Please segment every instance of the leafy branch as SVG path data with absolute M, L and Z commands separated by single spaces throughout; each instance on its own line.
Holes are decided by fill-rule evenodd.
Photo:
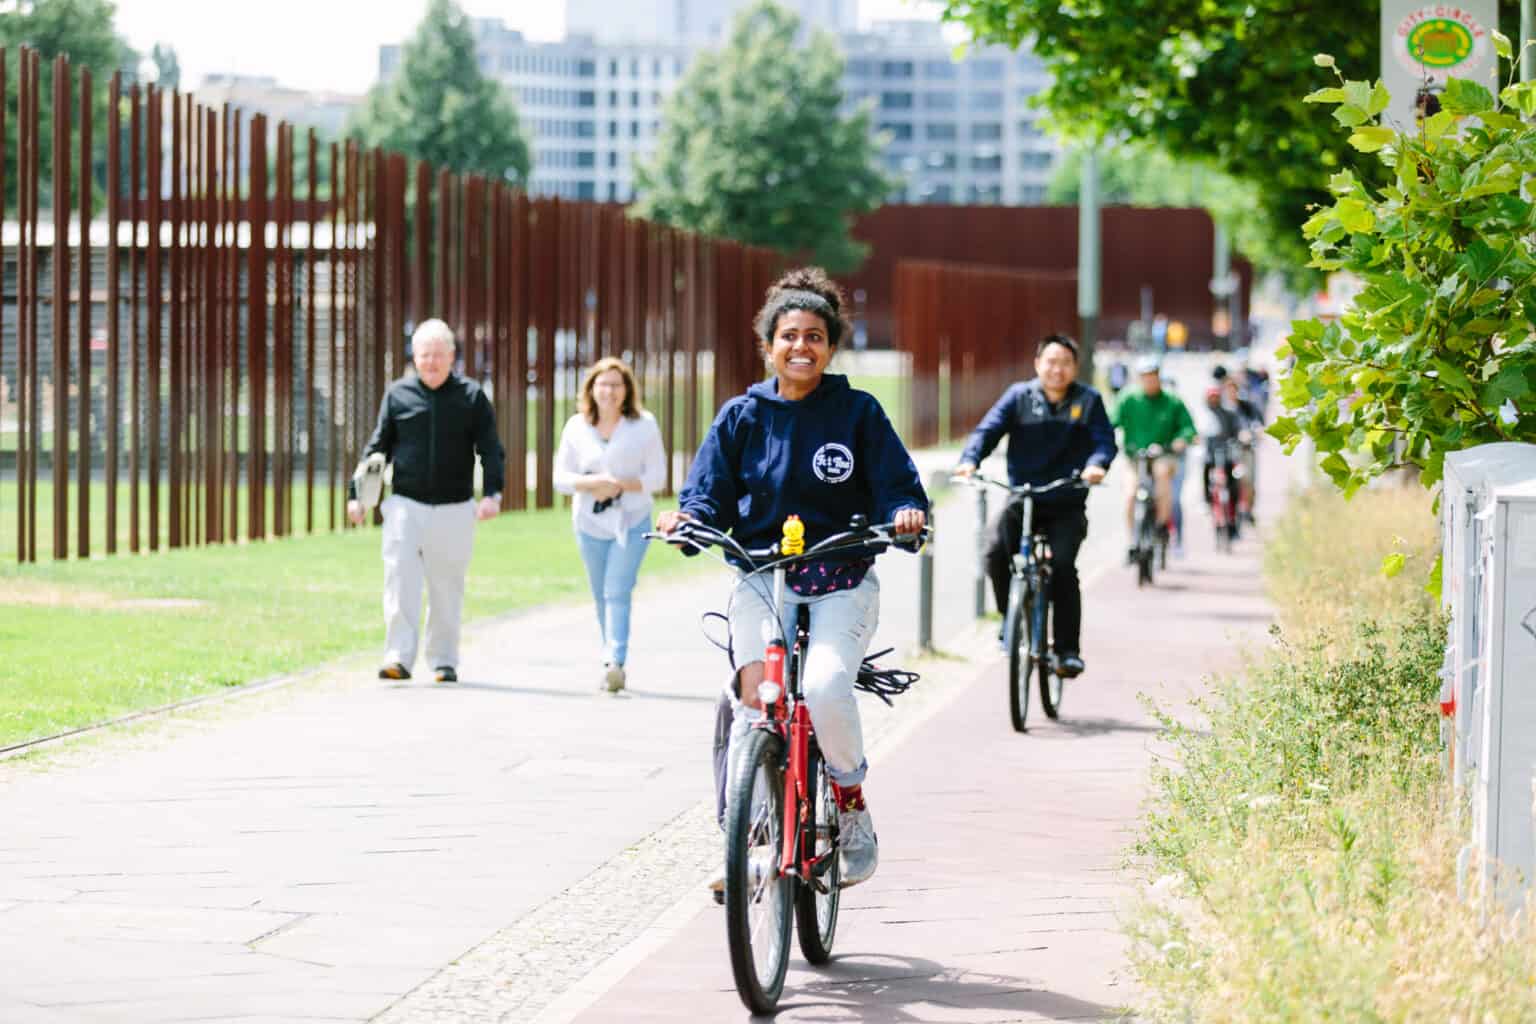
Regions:
M 1332 70 L 1337 83 L 1310 93 L 1305 102 L 1327 105 L 1359 158 L 1380 164 L 1340 169 L 1328 182 L 1332 203 L 1315 209 L 1303 228 L 1315 270 L 1347 273 L 1360 287 L 1349 309 L 1335 321 L 1298 320 L 1281 354 L 1294 360 L 1279 392 L 1287 411 L 1270 430 L 1290 451 L 1306 436 L 1318 447 L 1322 468 L 1347 495 L 1388 470 L 1416 465 L 1426 486 L 1439 481 L 1446 453 L 1495 440 L 1536 441 L 1536 418 L 1522 410 L 1536 394 L 1536 208 L 1523 186 L 1536 170 L 1536 83 L 1514 82 L 1513 50 L 1508 39 L 1495 33 L 1495 50 L 1510 65 L 1510 79 L 1496 96 L 1480 82 L 1450 79 L 1438 110 L 1404 131 L 1383 121 L 1391 96 L 1382 83 L 1348 80 L 1326 53 L 1313 58 L 1315 65 Z

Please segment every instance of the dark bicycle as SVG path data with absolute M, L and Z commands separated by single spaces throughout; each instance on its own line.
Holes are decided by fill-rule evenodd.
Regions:
M 1166 454 L 1161 446 L 1153 445 L 1135 454 L 1138 475 L 1133 512 L 1132 539 L 1132 561 L 1137 569 L 1139 586 L 1151 585 L 1154 580 L 1154 567 L 1166 569 L 1169 540 L 1168 525 L 1157 523 L 1156 484 L 1153 468 L 1156 461 Z
M 1000 488 L 1022 502 L 1022 527 L 1019 551 L 1012 557 L 1010 589 L 1003 630 L 1004 647 L 1009 657 L 1008 685 L 1010 718 L 1015 731 L 1026 732 L 1031 680 L 1037 676 L 1042 708 L 1053 721 L 1059 716 L 1064 687 L 1056 654 L 1050 646 L 1051 610 L 1050 587 L 1053 570 L 1053 556 L 1045 535 L 1034 530 L 1034 499 L 1061 490 L 1088 488 L 1078 473 L 1043 485 L 1012 485 L 975 473 L 966 478 L 975 484 Z
M 738 995 L 752 1013 L 773 1013 L 782 992 L 788 965 L 790 929 L 796 924 L 800 948 L 807 961 L 818 966 L 830 961 L 840 905 L 840 866 L 836 804 L 802 692 L 802 674 L 809 643 L 809 606 L 800 603 L 796 610 L 793 644 L 781 635 L 768 644 L 759 694 L 764 710 L 763 720 L 748 732 L 735 756 L 741 767 L 725 802 L 726 864 L 724 899 L 729 953 Z M 847 549 L 882 549 L 890 544 L 915 549 L 932 534 L 928 526 L 912 537 L 897 537 L 893 524 L 869 526 L 858 516 L 848 530 L 806 548 L 800 521 L 793 516 L 784 524 L 784 539 L 769 548 L 749 550 L 725 533 L 695 521 L 684 521 L 670 534 L 648 533 L 648 537 L 701 549 L 712 546 L 727 550 L 750 568 L 745 577 L 756 578 L 758 595 L 775 611 L 772 622 L 783 623 L 787 569 L 796 562 Z M 910 686 L 918 676 L 901 670 L 875 670 L 870 661 L 879 654 L 866 657 L 855 685 L 886 699 Z

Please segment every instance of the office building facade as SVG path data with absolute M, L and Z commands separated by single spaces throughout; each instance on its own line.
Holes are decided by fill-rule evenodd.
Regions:
M 887 141 L 881 159 L 895 185 L 890 201 L 919 203 L 1040 204 L 1060 151 L 1042 131 L 1029 101 L 1047 82 L 1046 73 L 1034 56 L 997 47 L 973 48 L 959 61 L 935 22 L 891 22 L 864 33 L 839 33 L 847 58 L 844 82 L 846 112 L 867 101 L 872 107 L 871 125 Z M 532 145 L 531 194 L 626 202 L 634 197 L 634 164 L 654 151 L 667 98 L 682 80 L 693 54 L 719 37 L 702 35 L 692 41 L 646 42 L 637 37 L 649 20 L 734 13 L 734 0 L 637 0 L 632 15 L 617 19 L 604 40 L 593 34 L 570 34 L 559 42 L 534 42 L 492 18 L 474 21 L 481 70 L 509 87 Z M 809 23 L 838 28 L 852 22 L 853 0 L 798 0 Z M 610 0 L 571 3 L 572 24 L 596 18 L 599 8 L 611 12 Z M 381 78 L 398 71 L 399 46 L 385 46 L 380 53 Z

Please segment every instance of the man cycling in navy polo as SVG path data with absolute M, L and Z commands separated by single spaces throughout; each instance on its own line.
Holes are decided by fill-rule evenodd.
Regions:
M 1080 471 L 1087 484 L 1100 484 L 1117 454 L 1116 440 L 1100 393 L 1077 382 L 1079 345 L 1066 335 L 1052 334 L 1041 340 L 1035 362 L 1036 378 L 1011 385 L 972 432 L 955 472 L 968 477 L 1006 435 L 1008 439 L 1007 462 L 1010 484 L 1041 485 Z M 1054 648 L 1059 654 L 1058 672 L 1067 679 L 1077 676 L 1086 668 L 1080 653 L 1081 591 L 1075 560 L 1087 532 L 1086 495 L 1082 490 L 1067 490 L 1035 500 L 1034 527 L 1045 534 L 1053 553 Z M 1011 578 L 1011 560 L 1021 545 L 1023 502 L 1011 500 L 996 521 L 985 561 L 999 611 L 1006 609 Z

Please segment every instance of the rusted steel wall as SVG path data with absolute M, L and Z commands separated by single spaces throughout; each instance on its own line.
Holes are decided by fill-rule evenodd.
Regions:
M 553 505 L 552 458 L 563 417 L 573 412 L 581 373 L 600 354 L 630 359 L 669 448 L 692 453 L 719 402 L 762 376 L 749 323 L 778 263 L 771 253 L 631 219 L 617 206 L 529 198 L 505 185 L 350 143 L 330 144 L 324 169 L 313 131 L 299 144 L 293 126 L 113 78 L 106 124 L 91 124 L 91 82 L 60 57 L 45 71 L 35 50 L 0 51 L 0 174 L 6 165 L 4 147 L 16 146 L 15 198 L 0 209 L 0 502 L 14 503 L 20 561 L 262 539 L 343 527 L 345 488 L 388 382 L 406 372 L 408 334 L 424 318 L 442 317 L 459 337 L 463 372 L 483 382 L 494 398 L 507 461 L 506 508 Z M 6 62 L 19 66 L 16 117 L 7 125 Z M 40 138 L 39 97 L 58 115 L 50 139 Z M 51 174 L 41 173 L 43 146 L 51 147 Z
M 1077 271 L 1078 212 L 1076 207 L 988 207 L 888 205 L 858 220 L 853 235 L 871 246 L 869 260 L 846 283 L 853 294 L 864 293 L 859 313 L 865 318 L 872 346 L 891 347 L 899 298 L 893 288 L 897 263 L 909 260 L 931 260 L 1019 270 Z M 1141 288 L 1151 287 L 1155 310 L 1187 325 L 1193 346 L 1205 347 L 1217 342 L 1211 331 L 1214 224 L 1204 210 L 1107 207 L 1102 210 L 1102 305 L 1099 338 L 1123 337 L 1128 324 L 1140 316 Z M 1252 283 L 1252 268 L 1243 261 L 1233 261 L 1242 281 L 1244 311 Z
M 961 436 L 972 429 L 1010 382 L 1033 376 L 1034 350 L 1040 338 L 1056 331 L 1076 332 L 1076 275 L 1069 272 L 1028 272 L 945 262 L 901 261 L 894 266 L 892 291 L 896 298 L 894 329 L 896 347 L 909 355 L 911 362 L 908 446 L 925 446 Z

